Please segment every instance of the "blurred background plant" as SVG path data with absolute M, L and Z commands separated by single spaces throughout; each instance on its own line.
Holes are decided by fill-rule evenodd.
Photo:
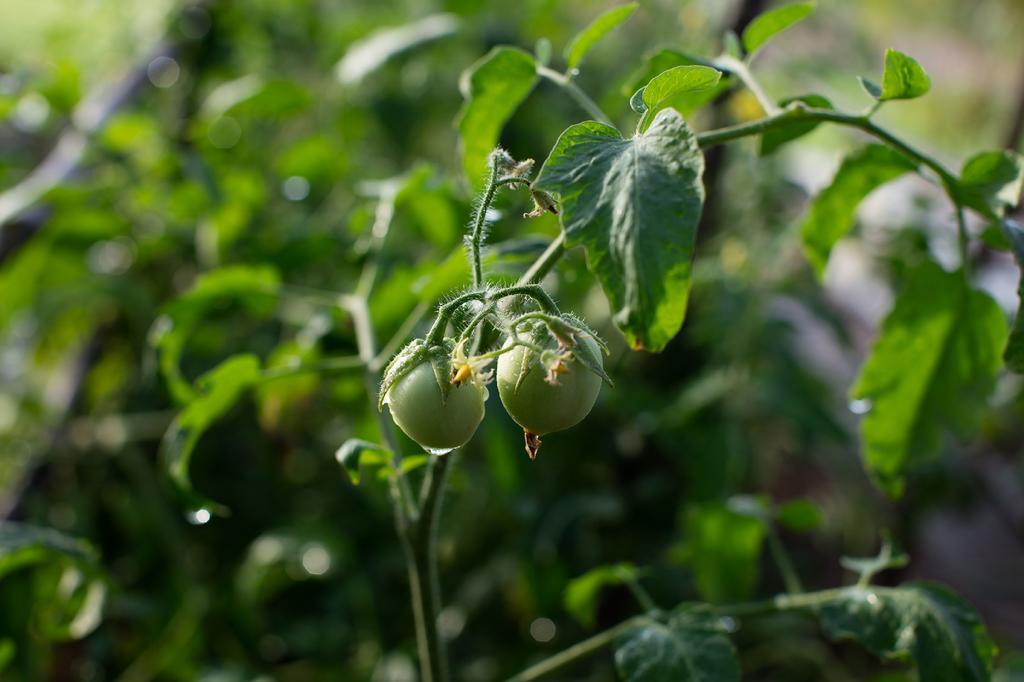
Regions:
M 609 3 L 461 0 L 238 2 L 8 0 L 0 5 L 0 400 L 0 510 L 7 522 L 0 533 L 0 676 L 17 680 L 412 680 L 416 675 L 405 571 L 385 488 L 369 477 L 352 487 L 332 455 L 349 437 L 377 438 L 361 376 L 298 374 L 264 382 L 208 428 L 195 445 L 194 487 L 232 510 L 225 518 L 192 511 L 170 482 L 157 452 L 178 407 L 175 384 L 159 372 L 168 318 L 177 326 L 183 386 L 239 351 L 253 353 L 273 367 L 356 353 L 354 329 L 342 310 L 303 292 L 352 290 L 376 241 L 374 225 L 390 225 L 369 312 L 383 342 L 466 277 L 460 241 L 471 203 L 453 123 L 461 105 L 459 74 L 495 44 L 561 46 Z M 765 159 L 752 141 L 711 152 L 690 314 L 682 333 L 659 356 L 628 352 L 579 253 L 572 251 L 546 283 L 565 309 L 583 313 L 613 345 L 608 367 L 616 382 L 581 427 L 546 439 L 541 458 L 528 462 L 514 423 L 494 407 L 453 474 L 440 542 L 445 609 L 439 621 L 459 680 L 497 680 L 635 612 L 629 589 L 612 569 L 571 582 L 592 569 L 631 561 L 658 602 L 746 600 L 782 591 L 783 580 L 768 557 L 780 535 L 807 587 L 829 587 L 849 579 L 837 557 L 874 554 L 883 527 L 899 539 L 913 561 L 882 580 L 933 579 L 948 583 L 978 607 L 1002 650 L 998 680 L 1024 680 L 1024 481 L 1021 456 L 1021 381 L 1005 375 L 974 440 L 945 442 L 942 456 L 915 466 L 897 503 L 876 492 L 860 464 L 855 424 L 864 407 L 846 396 L 903 267 L 930 251 L 941 263 L 957 257 L 952 217 L 933 187 L 911 177 L 874 192 L 859 213 L 859 231 L 839 244 L 821 285 L 802 257 L 797 232 L 807 197 L 825 185 L 855 137 L 827 127 Z M 1015 0 L 822 1 L 815 16 L 763 51 L 758 71 L 769 93 L 821 92 L 846 109 L 868 104 L 855 76 L 879 73 L 883 48 L 894 46 L 919 58 L 934 80 L 930 96 L 881 111 L 877 119 L 953 166 L 978 148 L 1019 148 L 1024 107 L 1024 8 Z M 634 123 L 626 101 L 648 56 L 664 46 L 717 55 L 723 30 L 740 27 L 769 3 L 755 1 L 651 0 L 589 56 L 578 80 L 627 131 Z M 857 646 L 826 644 L 811 621 L 781 614 L 745 625 L 736 638 L 747 680 L 905 680 L 904 665 L 880 665 Z M 546 83 L 533 92 L 506 127 L 500 141 L 518 158 L 544 158 L 561 130 L 582 118 L 575 105 Z M 558 230 L 556 219 L 518 220 L 528 206 L 512 194 L 498 198 L 493 269 L 518 275 Z M 1005 253 L 981 249 L 974 254 L 978 281 L 1012 312 L 1018 271 Z M 739 91 L 696 114 L 692 124 L 702 130 L 761 115 L 750 95 Z M 206 273 L 233 266 L 236 296 L 171 303 Z M 580 681 L 614 679 L 610 657 L 599 657 L 571 671 Z M 277 297 L 260 290 L 288 283 Z

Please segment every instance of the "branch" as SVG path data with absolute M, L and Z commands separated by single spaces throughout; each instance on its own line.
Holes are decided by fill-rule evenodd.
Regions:
M 635 616 L 607 630 L 601 632 L 566 649 L 524 670 L 518 674 L 508 679 L 507 682 L 531 682 L 546 676 L 571 664 L 590 656 L 612 644 L 618 636 L 647 620 L 648 616 Z
M 611 127 L 615 127 L 611 120 L 593 100 L 566 75 L 544 66 L 538 65 L 536 72 L 539 76 L 548 80 L 559 87 L 575 100 L 577 104 L 597 121 Z
M 340 357 L 328 358 L 313 363 L 274 367 L 264 370 L 260 379 L 261 383 L 303 374 L 340 372 L 367 367 L 361 357 L 341 356 Z
M 33 204 L 47 192 L 68 178 L 80 162 L 86 150 L 89 139 L 100 130 L 113 114 L 136 94 L 147 79 L 147 67 L 156 57 L 173 55 L 174 50 L 168 43 L 163 42 L 118 82 L 95 91 L 78 104 L 72 113 L 70 123 L 60 135 L 52 150 L 39 165 L 17 184 L 0 194 L 0 226 L 4 225 Z
M 509 682 L 532 682 L 564 668 L 594 654 L 612 644 L 617 637 L 651 619 L 649 615 L 635 616 L 574 645 L 526 669 L 506 681 Z M 852 591 L 861 591 L 861 587 L 853 586 L 792 595 L 783 594 L 764 601 L 711 607 L 718 616 L 735 618 L 752 617 L 785 611 L 813 608 L 845 596 Z M 878 592 L 886 588 L 871 587 Z
M 777 113 L 749 122 L 699 133 L 696 137 L 701 148 L 707 148 L 789 125 L 796 121 L 815 121 L 830 122 L 845 126 L 859 129 L 880 140 L 885 142 L 912 160 L 932 170 L 938 177 L 947 190 L 951 191 L 960 184 L 958 178 L 941 163 L 933 157 L 917 149 L 874 123 L 866 116 L 849 114 L 829 109 L 811 108 L 800 102 L 795 102 Z
M 555 265 L 564 254 L 566 250 L 564 232 L 559 232 L 558 236 L 553 239 L 546 249 L 528 269 L 518 281 L 519 284 L 539 283 L 544 277 Z
M 483 239 L 483 229 L 486 222 L 487 212 L 491 205 L 498 187 L 497 182 L 499 170 L 499 160 L 493 151 L 488 158 L 488 162 L 490 174 L 485 190 L 478 204 L 469 240 L 469 253 L 472 272 L 472 284 L 475 289 L 480 288 L 483 283 L 483 274 L 481 254 L 481 246 Z
M 713 65 L 721 70 L 734 74 L 755 97 L 766 114 L 771 115 L 778 113 L 780 109 L 766 93 L 751 73 L 746 63 L 728 55 L 724 55 L 713 61 Z
M 448 668 L 447 653 L 436 623 L 442 607 L 437 556 L 437 541 L 441 510 L 449 472 L 455 452 L 444 455 L 430 455 L 427 471 L 421 489 L 419 516 L 414 521 L 411 534 L 411 544 L 417 567 L 417 577 L 420 583 L 422 613 L 421 618 L 427 647 L 430 652 L 430 681 L 437 682 L 448 680 Z

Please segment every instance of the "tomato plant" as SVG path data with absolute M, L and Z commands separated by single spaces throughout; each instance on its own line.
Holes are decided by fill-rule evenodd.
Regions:
M 596 15 L 586 2 L 493 8 L 516 31 L 483 45 L 490 12 L 455 1 L 443 12 L 380 29 L 386 8 L 200 2 L 179 10 L 159 48 L 104 97 L 82 98 L 74 64 L 59 65 L 38 82 L 0 73 L 0 116 L 21 143 L 0 170 L 13 185 L 0 196 L 0 443 L 15 454 L 0 476 L 15 494 L 0 526 L 0 677 L 15 679 L 144 679 L 597 680 L 883 679 L 951 682 L 1016 679 L 1020 641 L 1014 572 L 1021 562 L 1019 450 L 1024 323 L 1007 277 L 1024 265 L 1024 232 L 1016 212 L 1024 182 L 1020 140 L 994 150 L 966 149 L 984 136 L 949 139 L 955 108 L 927 104 L 943 86 L 924 69 L 936 57 L 889 49 L 872 57 L 882 71 L 845 90 L 803 62 L 769 61 L 843 51 L 789 39 L 815 20 L 837 32 L 857 9 L 744 1 L 732 30 L 712 31 L 714 11 L 695 2 L 679 13 L 694 52 L 683 51 L 663 8 L 628 2 Z M 821 140 L 843 151 L 832 173 L 820 164 Z M 52 136 L 52 155 L 31 164 L 33 148 Z M 675 42 L 641 56 L 655 34 Z M 860 210 L 888 190 L 901 198 Z M 852 83 L 848 62 L 831 65 Z

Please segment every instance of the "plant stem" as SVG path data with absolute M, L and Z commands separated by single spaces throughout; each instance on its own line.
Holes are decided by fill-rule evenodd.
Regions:
M 303 374 L 335 372 L 340 372 L 355 369 L 364 368 L 363 359 L 357 356 L 344 356 L 340 357 L 330 358 L 308 364 L 302 364 L 291 366 L 284 366 L 268 368 L 262 373 L 261 382 L 267 382 L 279 379 Z
M 494 301 L 504 298 L 514 296 L 525 296 L 531 298 L 538 303 L 543 310 L 552 315 L 559 315 L 560 312 L 555 302 L 543 287 L 537 284 L 523 284 L 506 288 L 499 291 L 490 297 Z
M 438 457 L 431 459 L 427 480 L 436 480 L 439 490 L 432 495 L 425 495 L 423 501 L 426 507 L 421 514 L 405 476 L 389 476 L 389 489 L 394 511 L 396 527 L 406 561 L 422 682 L 447 682 L 447 654 L 437 632 L 437 616 L 441 605 L 437 577 L 435 541 L 437 517 L 447 461 L 438 474 L 437 463 Z M 376 352 L 376 343 L 366 300 L 357 296 L 344 296 L 341 301 L 352 315 L 360 358 L 367 368 L 364 376 L 368 395 L 375 395 L 379 382 L 378 372 L 371 368 Z M 386 412 L 378 412 L 380 432 L 394 458 L 392 465 L 399 472 L 401 461 L 400 448 L 392 421 Z
M 795 121 L 815 121 L 830 122 L 859 129 L 878 139 L 882 140 L 912 160 L 931 169 L 938 177 L 947 190 L 957 187 L 960 181 L 941 162 L 908 144 L 863 116 L 850 114 L 828 109 L 811 108 L 797 102 L 778 112 L 754 121 L 708 131 L 697 135 L 698 144 L 704 148 L 763 133 L 770 130 L 790 125 Z
M 343 305 L 341 300 L 345 295 L 295 284 L 282 284 L 274 288 L 261 288 L 258 292 L 270 296 L 278 295 L 308 301 L 315 304 L 333 308 Z
M 389 361 L 396 353 L 430 309 L 431 305 L 425 301 L 420 301 L 414 308 L 391 338 L 374 358 L 370 366 L 374 372 L 378 372 L 386 366 Z
M 637 575 L 631 570 L 627 570 L 620 567 L 618 572 L 624 583 L 631 592 L 645 613 L 655 612 L 658 607 L 651 595 L 642 585 Z
M 969 236 L 963 207 L 957 204 L 956 212 L 958 235 L 958 242 L 961 260 L 961 271 L 969 287 L 970 284 L 970 275 L 971 261 L 969 247 Z
M 445 330 L 450 316 L 461 306 L 472 301 L 486 301 L 486 293 L 482 291 L 472 291 L 461 295 L 441 305 L 436 318 L 425 338 L 428 345 L 432 346 L 440 344 L 443 339 Z
M 493 305 L 488 304 L 480 309 L 468 323 L 460 335 L 459 340 L 462 341 L 469 339 L 479 325 L 493 313 Z
M 356 295 L 368 298 L 375 284 L 379 270 L 379 254 L 383 247 L 391 226 L 395 210 L 395 189 L 388 189 L 378 201 L 373 224 L 371 230 L 371 242 L 368 250 L 369 254 L 369 259 L 363 269 L 355 291 Z
M 539 76 L 546 79 L 555 84 L 575 100 L 577 104 L 597 121 L 611 127 L 615 127 L 610 119 L 593 100 L 568 77 L 564 74 L 544 66 L 538 65 L 536 71 Z
M 777 529 L 773 525 L 768 528 L 767 537 L 769 551 L 782 579 L 787 592 L 791 594 L 803 593 L 803 588 L 800 579 L 786 550 L 780 539 Z
M 526 669 L 513 677 L 509 678 L 507 682 L 529 682 L 539 679 L 579 661 L 612 644 L 617 637 L 630 629 L 651 620 L 651 616 L 641 615 L 632 617 Z M 854 586 L 797 594 L 783 594 L 763 601 L 713 607 L 716 614 L 722 617 L 740 618 L 756 616 L 785 611 L 813 608 L 864 589 Z M 873 591 L 884 592 L 885 588 L 871 587 Z
M 528 269 L 523 275 L 518 282 L 519 284 L 536 283 L 540 282 L 544 277 L 554 266 L 565 253 L 565 242 L 564 233 L 560 232 L 533 264 Z
M 492 153 L 488 158 L 490 173 L 485 189 L 477 209 L 469 241 L 469 251 L 472 273 L 472 284 L 474 289 L 479 289 L 483 283 L 483 271 L 481 255 L 481 247 L 483 239 L 483 230 L 486 220 L 486 214 L 492 202 L 499 185 L 497 183 L 499 170 L 497 157 Z
M 352 295 L 341 296 L 341 305 L 347 309 L 352 317 L 360 361 L 365 368 L 364 379 L 368 396 L 372 397 L 377 394 L 380 380 L 378 373 L 371 367 L 376 351 L 376 341 L 367 303 L 364 298 Z M 405 510 L 400 521 L 400 526 L 406 525 L 406 516 L 416 516 L 416 501 L 404 476 L 394 476 L 389 479 L 390 493 L 398 511 Z M 401 470 L 401 452 L 392 422 L 382 410 L 378 415 L 378 422 L 382 437 L 393 454 L 392 466 L 397 471 Z
M 715 66 L 725 71 L 733 73 L 755 97 L 766 114 L 771 115 L 778 113 L 779 109 L 773 100 L 768 96 L 750 71 L 746 63 L 728 55 L 724 55 L 713 61 Z
M 530 682 L 546 676 L 569 665 L 585 658 L 607 647 L 621 634 L 647 620 L 647 616 L 636 616 L 614 626 L 574 645 L 553 656 L 538 663 L 509 678 L 507 682 Z
M 409 539 L 415 566 L 410 568 L 410 580 L 415 582 L 414 594 L 419 598 L 414 602 L 420 650 L 422 682 L 443 682 L 449 679 L 446 650 L 437 626 L 438 616 L 442 608 L 437 557 L 437 539 L 440 515 L 448 474 L 455 453 L 444 455 L 431 455 L 420 495 L 420 512 L 412 524 Z M 423 659 L 430 662 L 423 665 Z

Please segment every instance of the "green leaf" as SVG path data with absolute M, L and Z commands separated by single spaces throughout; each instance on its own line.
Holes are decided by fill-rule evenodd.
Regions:
M 889 48 L 886 52 L 881 91 L 878 100 L 882 101 L 917 98 L 928 92 L 931 84 L 928 75 L 916 60 L 896 50 Z
M 96 551 L 86 543 L 52 529 L 12 522 L 2 521 L 0 525 L 0 578 L 25 566 L 47 562 L 56 557 L 69 559 L 76 564 L 92 570 L 96 568 Z
M 661 350 L 680 329 L 686 312 L 696 232 L 705 194 L 701 180 L 704 162 L 693 133 L 676 110 L 663 109 L 644 134 L 624 140 L 616 129 L 594 122 L 583 122 L 563 131 L 535 182 L 536 187 L 560 197 L 562 209 L 560 217 L 568 246 L 583 245 L 587 251 L 589 269 L 598 277 L 614 311 L 614 320 L 634 349 Z
M 1013 208 L 1019 203 L 1024 182 L 1024 157 L 1013 151 L 999 150 L 983 152 L 972 157 L 963 166 L 960 177 L 959 198 L 961 202 L 987 216 L 994 218 L 1002 217 L 1007 210 Z
M 678 66 L 700 66 L 712 68 L 706 60 L 686 53 L 671 49 L 662 49 L 646 57 L 644 65 L 628 78 L 621 91 L 624 96 L 637 98 L 630 102 L 631 108 L 639 113 L 646 111 L 647 106 L 643 101 L 643 91 L 649 82 L 660 75 Z M 673 107 L 686 118 L 701 107 L 712 101 L 731 87 L 732 79 L 727 75 L 723 75 L 714 87 L 680 91 L 666 99 L 660 108 Z
M 803 20 L 813 12 L 816 6 L 815 2 L 802 2 L 788 5 L 764 12 L 751 21 L 742 33 L 742 43 L 747 52 L 752 55 L 758 51 L 768 40 Z
M 883 658 L 912 659 L 917 669 L 919 679 L 931 682 L 988 682 L 990 676 L 995 647 L 976 611 L 966 602 L 947 588 L 936 584 L 912 583 L 896 588 L 851 588 L 843 591 L 840 597 L 818 608 L 818 616 L 822 627 L 828 637 L 834 640 L 851 639 L 859 642 L 875 655 Z
M 734 649 L 720 620 L 704 605 L 684 605 L 673 611 L 666 624 L 651 618 L 619 637 L 615 643 L 615 664 L 623 682 L 740 682 L 740 670 Z
M 197 393 L 172 422 L 164 436 L 161 445 L 161 453 L 170 476 L 194 508 L 207 507 L 209 511 L 224 511 L 223 506 L 204 499 L 192 487 L 189 472 L 192 454 L 200 438 L 207 429 L 234 406 L 241 395 L 261 379 L 260 362 L 256 356 L 245 354 L 230 357 L 197 380 Z
M 908 272 L 906 284 L 882 326 L 881 333 L 852 390 L 853 398 L 867 401 L 871 408 L 861 422 L 864 462 L 880 487 L 891 496 L 899 496 L 903 489 L 903 476 L 912 460 L 926 457 L 938 450 L 941 435 L 948 426 L 965 431 L 971 428 L 993 387 L 1008 334 L 1004 312 L 988 294 L 968 288 L 961 273 L 947 273 L 931 262 Z
M 301 85 L 289 79 L 275 79 L 261 84 L 246 97 L 232 104 L 224 113 L 230 113 L 270 119 L 282 118 L 304 112 L 315 100 L 311 92 Z
M 502 46 L 495 48 L 464 72 L 459 83 L 465 102 L 457 120 L 461 140 L 464 171 L 473 188 L 483 186 L 488 156 L 499 141 L 501 131 L 507 121 L 532 90 L 537 80 L 536 65 L 531 54 L 517 48 Z
M 636 569 L 631 563 L 621 563 L 617 564 L 597 567 L 570 581 L 564 593 L 563 602 L 566 609 L 578 621 L 587 628 L 594 626 L 596 619 L 597 602 L 600 591 L 606 586 L 619 585 L 636 576 Z
M 639 88 L 630 98 L 629 103 L 630 107 L 634 112 L 642 114 L 647 111 L 647 106 L 643 100 L 644 88 Z
M 161 371 L 175 400 L 185 404 L 196 397 L 196 392 L 188 380 L 182 375 L 179 365 L 188 338 L 204 316 L 208 315 L 214 307 L 228 300 L 236 301 L 253 314 L 266 314 L 273 310 L 280 285 L 280 280 L 275 270 L 267 266 L 228 266 L 201 275 L 190 289 L 165 307 L 163 313 L 152 326 L 149 342 L 158 349 Z
M 882 88 L 875 82 L 865 77 L 858 77 L 859 83 L 867 94 L 876 100 L 880 98 L 882 94 Z
M 1018 373 L 1024 373 L 1024 304 L 1021 304 L 1018 309 L 1003 357 L 1007 367 L 1011 370 Z M 1013 220 L 1005 219 L 1000 222 L 1005 236 L 1011 247 L 1021 275 L 1018 286 L 1018 300 L 1024 302 L 1024 226 Z
M 548 38 L 542 37 L 535 42 L 534 56 L 537 63 L 543 66 L 548 66 L 550 63 L 552 55 L 552 43 Z
M 403 456 L 398 468 L 398 474 L 403 475 L 427 465 L 431 456 L 424 454 L 417 455 L 407 455 Z M 382 469 L 380 473 L 382 478 L 386 478 L 391 473 L 386 469 Z
M 100 622 L 106 594 L 106 583 L 94 549 L 86 543 L 49 528 L 0 521 L 0 578 L 29 566 L 38 566 L 41 570 L 37 590 L 32 596 L 31 626 L 35 632 L 51 640 L 69 640 L 80 639 L 93 631 Z M 3 640 L 0 640 L 0 670 L 3 666 L 4 651 Z
M 790 123 L 784 126 L 766 131 L 761 137 L 760 154 L 764 156 L 769 155 L 785 144 L 801 137 L 811 132 L 819 126 L 820 122 L 795 119 Z M 788 98 L 780 101 L 780 107 L 784 108 L 795 102 L 801 102 L 812 108 L 823 109 L 833 109 L 832 103 L 825 97 L 815 94 L 810 94 Z
M 915 165 L 903 155 L 883 145 L 868 145 L 843 161 L 830 186 L 821 192 L 813 201 L 801 228 L 801 236 L 806 256 L 819 275 L 823 273 L 833 246 L 852 229 L 854 216 L 858 205 L 869 193 L 881 185 L 915 169 Z
M 387 28 L 374 32 L 366 38 L 352 44 L 335 67 L 336 75 L 341 83 L 348 85 L 357 83 L 391 59 L 409 50 L 454 34 L 460 28 L 461 20 L 453 14 L 434 14 L 398 27 Z
M 642 132 L 646 130 L 658 112 L 667 107 L 679 95 L 715 89 L 721 78 L 721 72 L 711 67 L 696 65 L 685 65 L 674 67 L 654 77 L 642 90 L 642 99 L 645 109 L 644 114 L 638 127 L 638 131 Z
M 758 578 L 759 559 L 766 534 L 765 521 L 756 514 L 756 508 L 743 509 L 719 503 L 710 503 L 692 507 L 685 518 L 687 561 L 693 571 L 699 593 L 706 600 L 718 603 L 749 598 L 754 592 Z
M 567 64 L 570 69 L 576 68 L 585 56 L 598 41 L 615 28 L 627 20 L 639 6 L 635 1 L 621 6 L 610 9 L 596 18 L 572 39 L 565 49 L 564 54 Z
M 386 463 L 387 457 L 391 455 L 390 450 L 376 443 L 357 438 L 353 438 L 345 441 L 338 449 L 335 454 L 335 458 L 345 471 L 352 485 L 359 485 L 361 466 L 379 466 Z
M 779 505 L 776 510 L 776 519 L 778 523 L 792 531 L 805 532 L 819 528 L 822 522 L 822 517 L 820 509 L 810 501 L 802 499 L 795 499 Z

